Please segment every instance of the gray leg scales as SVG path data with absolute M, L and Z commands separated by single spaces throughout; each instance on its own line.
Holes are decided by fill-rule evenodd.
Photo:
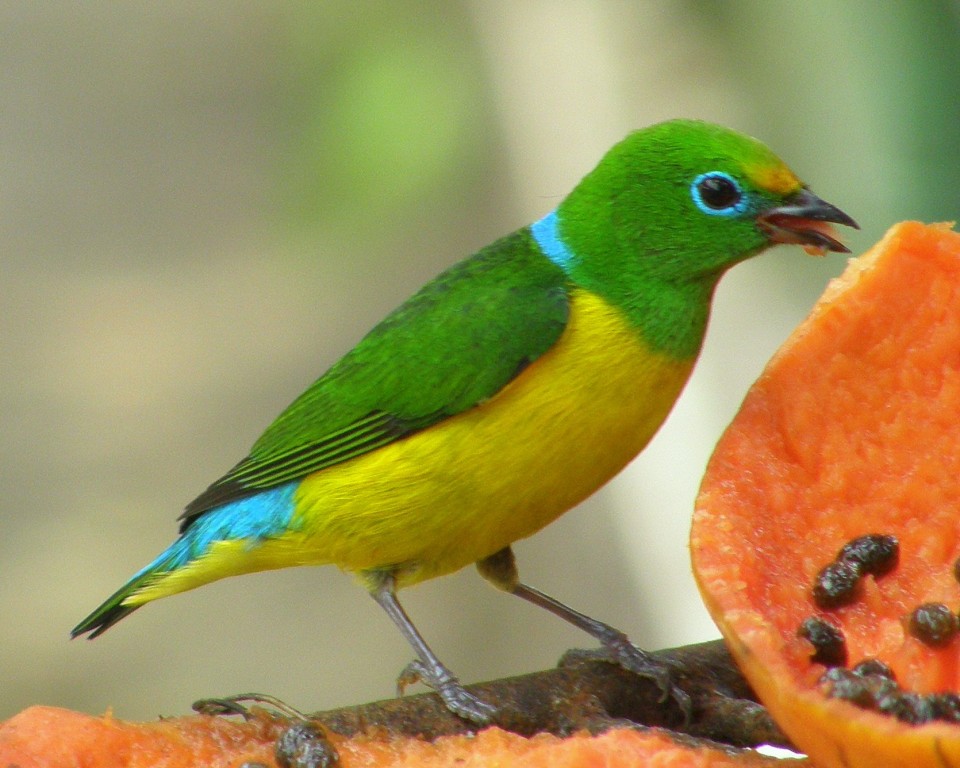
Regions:
M 607 660 L 655 683 L 662 693 L 661 702 L 671 697 L 684 713 L 684 717 L 689 719 L 692 712 L 692 703 L 688 694 L 676 685 L 670 667 L 631 643 L 627 635 L 613 627 L 579 612 L 538 590 L 520 582 L 512 550 L 508 547 L 477 563 L 478 571 L 495 586 L 547 610 L 597 639 L 603 647 L 597 652 L 589 652 L 579 655 Z
M 370 593 L 395 624 L 419 657 L 404 669 L 398 680 L 398 692 L 402 693 L 406 685 L 419 681 L 431 688 L 441 697 L 448 709 L 458 716 L 479 724 L 490 723 L 496 713 L 496 708 L 468 692 L 459 681 L 440 661 L 427 644 L 400 604 L 396 596 L 393 575 L 386 574 L 381 577 L 379 585 Z

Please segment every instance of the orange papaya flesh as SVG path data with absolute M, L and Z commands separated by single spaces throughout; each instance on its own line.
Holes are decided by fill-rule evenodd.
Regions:
M 226 768 L 247 761 L 273 765 L 273 744 L 284 728 L 284 724 L 266 715 L 242 722 L 207 715 L 164 719 L 148 723 L 135 723 L 118 720 L 109 714 L 98 717 L 54 707 L 32 706 L 0 724 L 0 766 L 16 766 L 20 768 L 45 768 L 49 766 L 83 766 L 87 768 L 129 768 L 205 766 L 209 768 Z
M 234 768 L 247 762 L 275 766 L 274 743 L 288 723 L 254 709 L 254 718 L 243 722 L 210 716 L 177 717 L 150 723 L 123 722 L 110 716 L 96 717 L 51 707 L 34 706 L 0 724 L 0 765 L 27 768 L 74 765 L 89 768 Z M 615 729 L 594 737 L 582 732 L 565 738 L 544 734 L 528 738 L 493 727 L 472 735 L 445 736 L 432 741 L 373 732 L 349 738 L 330 733 L 329 739 L 343 768 L 403 766 L 410 768 L 479 768 L 493 765 L 506 768 L 772 768 L 783 765 L 779 760 L 749 751 L 680 744 L 660 730 Z M 806 765 L 804 760 L 791 765 Z
M 856 703 L 835 697 L 836 688 L 821 679 L 829 665 L 878 659 L 890 667 L 900 691 L 915 693 L 914 701 L 932 701 L 935 693 L 960 691 L 960 637 L 952 629 L 935 644 L 911 626 L 911 617 L 922 604 L 943 604 L 953 616 L 960 607 L 960 585 L 954 571 L 960 551 L 960 236 L 948 226 L 906 222 L 895 226 L 869 252 L 851 261 L 843 275 L 830 285 L 811 313 L 769 363 L 715 449 L 698 495 L 691 534 L 692 566 L 705 603 L 749 681 L 780 726 L 817 765 L 874 768 L 885 766 L 960 766 L 960 725 L 943 716 L 914 725 L 910 711 L 898 718 L 882 711 L 876 698 Z M 841 548 L 859 537 L 875 533 L 898 543 L 900 557 L 886 574 L 861 573 L 849 598 L 823 608 L 812 596 L 823 568 L 841 559 Z M 844 651 L 822 663 L 811 660 L 818 650 L 810 640 L 810 619 L 838 628 Z

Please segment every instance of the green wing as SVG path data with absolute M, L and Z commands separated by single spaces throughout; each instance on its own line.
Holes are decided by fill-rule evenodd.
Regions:
M 565 273 L 540 253 L 526 228 L 498 241 L 440 275 L 382 321 L 347 354 L 286 409 L 252 447 L 250 454 L 189 505 L 182 516 L 182 531 L 208 509 L 296 479 L 376 449 L 432 425 L 488 399 L 554 344 L 566 325 L 569 309 Z

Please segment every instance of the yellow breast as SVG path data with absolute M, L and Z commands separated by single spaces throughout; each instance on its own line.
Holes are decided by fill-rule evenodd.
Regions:
M 349 571 L 399 566 L 398 584 L 404 585 L 457 570 L 539 530 L 607 482 L 645 446 L 669 412 L 686 381 L 694 360 L 680 361 L 652 352 L 619 312 L 594 295 L 579 291 L 573 295 L 569 324 L 556 344 L 493 398 L 420 433 L 353 460 L 308 476 L 297 491 L 295 520 L 301 529 L 258 554 L 274 561 L 259 567 L 333 563 Z

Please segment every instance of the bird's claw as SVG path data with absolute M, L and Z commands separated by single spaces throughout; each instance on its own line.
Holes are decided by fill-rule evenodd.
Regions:
M 624 636 L 607 643 L 596 649 L 570 651 L 563 657 L 566 661 L 589 660 L 599 660 L 613 663 L 641 677 L 651 680 L 661 692 L 660 704 L 672 698 L 683 714 L 685 724 L 689 724 L 692 718 L 693 710 L 692 698 L 675 682 L 676 673 L 670 661 L 656 658 L 635 645 Z
M 225 697 L 201 699 L 192 703 L 192 709 L 199 714 L 224 716 L 239 715 L 248 721 L 252 716 L 251 705 L 257 705 L 269 707 L 281 715 L 291 720 L 309 721 L 309 717 L 277 698 L 266 694 L 252 693 L 244 693 Z
M 404 668 L 398 676 L 396 682 L 396 690 L 398 698 L 403 696 L 408 686 L 424 681 L 426 674 L 426 670 L 422 663 L 418 660 L 413 660 Z
M 397 696 L 402 696 L 409 685 L 420 682 L 432 689 L 440 696 L 447 708 L 459 717 L 481 725 L 490 724 L 497 713 L 497 708 L 468 692 L 456 678 L 444 668 L 434 670 L 419 660 L 414 660 L 406 666 L 397 679 Z
M 253 716 L 252 705 L 266 706 L 293 723 L 279 735 L 275 745 L 275 758 L 280 768 L 330 768 L 339 764 L 339 756 L 336 749 L 326 736 L 321 726 L 296 709 L 277 698 L 266 694 L 247 693 L 219 698 L 202 699 L 193 703 L 192 709 L 199 714 L 222 716 L 239 715 L 249 721 Z

